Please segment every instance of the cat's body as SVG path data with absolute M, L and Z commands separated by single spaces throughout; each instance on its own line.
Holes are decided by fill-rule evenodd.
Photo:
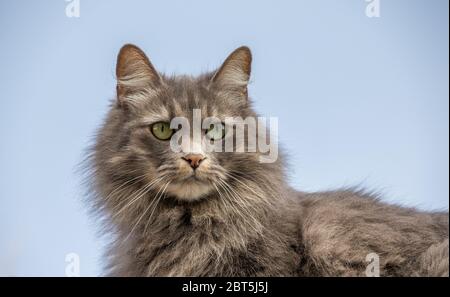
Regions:
M 221 220 L 216 214 L 204 214 L 201 206 L 171 205 L 157 216 L 158 225 L 141 234 L 142 237 L 115 249 L 110 274 L 118 276 L 365 276 L 367 267 L 373 259 L 366 257 L 375 252 L 379 256 L 381 276 L 448 276 L 448 213 L 420 213 L 414 210 L 384 204 L 366 195 L 346 190 L 326 193 L 299 194 L 299 199 L 277 216 L 258 218 L 266 225 L 267 231 L 260 235 L 237 228 L 234 221 Z M 126 232 L 120 238 L 128 236 Z
M 251 55 L 247 48 L 240 48 L 231 55 L 217 72 L 197 78 L 185 77 L 170 78 L 159 75 L 142 52 L 134 46 L 124 46 L 119 56 L 117 69 L 118 83 L 118 101 L 114 103 L 104 125 L 100 131 L 91 159 L 95 207 L 103 216 L 116 237 L 109 251 L 107 274 L 117 276 L 364 276 L 371 260 L 379 261 L 379 271 L 381 276 L 448 275 L 448 213 L 427 213 L 385 204 L 375 197 L 360 191 L 346 190 L 322 193 L 304 193 L 295 191 L 287 185 L 281 158 L 272 163 L 259 163 L 260 152 L 249 153 L 205 153 L 200 157 L 189 152 L 172 152 L 167 143 L 154 138 L 148 126 L 180 115 L 191 119 L 190 111 L 197 108 L 206 116 L 256 116 L 247 97 L 246 85 L 250 72 Z

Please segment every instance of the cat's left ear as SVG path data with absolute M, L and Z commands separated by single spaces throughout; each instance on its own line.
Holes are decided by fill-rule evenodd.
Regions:
M 230 54 L 222 65 L 212 78 L 212 83 L 216 84 L 221 88 L 236 92 L 246 97 L 247 99 L 247 86 L 249 82 L 251 70 L 252 55 L 250 50 L 247 46 L 242 46 L 234 51 Z
M 117 84 L 117 95 L 119 103 L 122 105 L 126 104 L 128 95 L 135 93 L 140 93 L 144 90 L 153 90 L 157 88 L 161 85 L 161 79 L 158 73 L 153 66 L 150 61 L 142 50 L 136 46 L 131 44 L 127 44 L 122 47 L 118 55 L 116 68 Z

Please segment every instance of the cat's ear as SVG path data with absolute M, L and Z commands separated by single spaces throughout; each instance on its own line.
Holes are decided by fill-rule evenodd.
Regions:
M 252 57 L 250 49 L 246 46 L 242 46 L 234 51 L 230 54 L 222 65 L 212 78 L 212 82 L 222 88 L 231 90 L 236 91 L 247 97 L 247 86 L 250 78 Z
M 127 95 L 140 92 L 145 89 L 149 90 L 157 88 L 161 83 L 161 78 L 143 51 L 136 46 L 131 44 L 126 44 L 121 49 L 118 55 L 116 68 L 117 84 L 117 96 L 118 100 L 121 105 L 126 101 Z

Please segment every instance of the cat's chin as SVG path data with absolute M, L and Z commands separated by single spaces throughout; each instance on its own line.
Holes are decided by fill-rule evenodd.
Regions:
M 177 199 L 184 201 L 195 201 L 200 199 L 208 195 L 214 189 L 209 183 L 194 179 L 190 179 L 182 182 L 175 182 L 168 186 L 167 192 Z

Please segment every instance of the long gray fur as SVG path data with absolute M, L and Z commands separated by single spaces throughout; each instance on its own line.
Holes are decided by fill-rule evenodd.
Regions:
M 117 67 L 118 93 L 98 134 L 89 159 L 89 179 L 91 186 L 91 206 L 103 220 L 104 225 L 114 238 L 107 251 L 105 274 L 113 276 L 364 276 L 368 263 L 366 257 L 373 252 L 379 256 L 381 276 L 449 276 L 448 212 L 425 212 L 384 203 L 375 195 L 354 189 L 315 193 L 297 192 L 287 184 L 282 154 L 275 163 L 260 163 L 257 157 L 260 153 L 210 153 L 204 181 L 213 187 L 198 197 L 178 199 L 181 184 L 177 179 L 181 170 L 177 163 L 181 155 L 171 151 L 168 143 L 155 139 L 145 123 L 148 119 L 164 116 L 169 120 L 175 116 L 184 116 L 190 119 L 194 108 L 200 109 L 203 116 L 255 116 L 246 86 L 250 73 L 251 55 L 248 48 L 242 47 L 232 53 L 218 71 L 198 77 L 182 76 L 167 76 L 157 73 L 143 52 L 133 45 L 126 45 L 120 52 Z

